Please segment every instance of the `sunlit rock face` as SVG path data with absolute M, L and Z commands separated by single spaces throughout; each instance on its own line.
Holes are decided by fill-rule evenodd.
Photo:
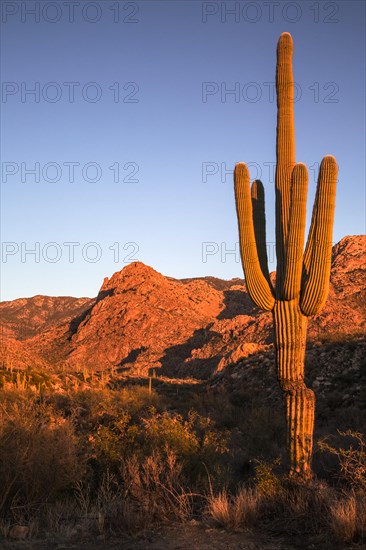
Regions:
M 134 262 L 105 279 L 96 298 L 80 298 L 39 296 L 0 303 L 2 338 L 0 361 L 15 368 L 25 368 L 31 364 L 51 369 L 63 365 L 76 370 L 86 368 L 94 370 L 118 369 L 122 371 L 146 374 L 152 370 L 165 375 L 205 377 L 236 363 L 256 357 L 272 343 L 271 314 L 260 312 L 252 303 L 246 291 L 244 281 L 237 279 L 226 281 L 210 277 L 178 280 L 165 276 L 141 262 Z M 351 236 L 344 238 L 333 247 L 331 279 L 329 298 L 321 314 L 309 321 L 309 340 L 329 335 L 358 333 L 366 330 L 366 236 Z

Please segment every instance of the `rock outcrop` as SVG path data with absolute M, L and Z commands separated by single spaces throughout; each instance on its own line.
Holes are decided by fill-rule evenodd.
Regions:
M 146 374 L 153 369 L 158 373 L 170 376 L 205 378 L 230 366 L 254 359 L 267 350 L 272 341 L 271 314 L 260 312 L 251 301 L 242 280 L 225 281 L 211 277 L 179 280 L 164 276 L 142 262 L 133 262 L 104 281 L 96 298 L 37 297 L 0 303 L 2 339 L 0 362 L 4 367 L 23 368 L 30 365 L 51 369 L 62 367 L 73 370 L 110 370 Z M 366 325 L 366 236 L 344 237 L 333 249 L 333 255 L 329 298 L 321 314 L 310 321 L 308 341 L 333 339 L 365 333 Z

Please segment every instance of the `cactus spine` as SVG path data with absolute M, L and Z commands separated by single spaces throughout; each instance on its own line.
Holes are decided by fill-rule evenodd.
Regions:
M 254 181 L 250 189 L 249 171 L 244 163 L 237 164 L 234 172 L 236 202 L 242 262 L 248 291 L 253 301 L 259 308 L 272 311 L 275 339 L 277 377 L 284 396 L 286 407 L 288 450 L 290 474 L 306 478 L 311 476 L 311 465 L 315 402 L 314 392 L 304 384 L 304 365 L 308 316 L 318 314 L 326 301 L 329 285 L 332 239 L 337 173 L 337 165 L 333 155 L 324 157 L 320 167 L 309 235 L 304 253 L 308 175 L 306 165 L 295 162 L 294 106 L 294 84 L 292 70 L 293 41 L 290 33 L 283 33 L 280 37 L 277 49 L 276 89 L 277 93 L 277 134 L 276 149 L 277 161 L 275 182 L 276 198 L 276 247 L 277 263 L 276 284 L 274 289 L 269 277 L 266 249 L 264 191 L 261 181 Z

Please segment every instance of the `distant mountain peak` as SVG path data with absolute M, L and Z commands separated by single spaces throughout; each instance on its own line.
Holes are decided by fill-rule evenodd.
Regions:
M 114 273 L 110 278 L 106 277 L 103 282 L 98 295 L 98 301 L 104 297 L 119 294 L 136 289 L 142 285 L 149 285 L 162 284 L 166 283 L 166 279 L 163 275 L 144 263 L 139 261 L 140 262 L 132 262 L 119 271 Z

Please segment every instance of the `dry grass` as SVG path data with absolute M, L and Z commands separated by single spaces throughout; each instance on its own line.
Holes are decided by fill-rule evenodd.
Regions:
M 258 517 L 259 508 L 261 500 L 257 490 L 250 488 L 242 487 L 235 496 L 231 496 L 226 489 L 216 495 L 212 494 L 208 497 L 207 510 L 207 514 L 216 524 L 229 530 L 234 530 L 253 527 Z
M 227 528 L 231 528 L 232 522 L 231 523 L 232 515 L 232 510 L 229 493 L 226 489 L 215 495 L 211 494 L 208 498 L 206 514 L 218 525 Z
M 358 493 L 352 492 L 345 492 L 341 495 L 339 495 L 336 499 L 329 503 L 328 516 L 328 522 L 331 533 L 337 541 L 348 543 L 356 540 L 361 542 L 365 540 L 366 528 L 366 495 L 363 491 Z
M 76 438 L 72 424 L 69 420 L 56 415 L 52 409 L 46 405 L 33 403 L 26 400 L 21 400 L 17 402 L 3 403 L 0 409 L 0 514 L 10 509 L 20 517 L 27 516 L 72 486 L 81 474 L 82 470 L 82 464 L 76 448 Z
M 355 537 L 358 525 L 357 502 L 354 495 L 348 495 L 332 504 L 329 509 L 329 524 L 331 531 L 340 542 L 351 542 Z
M 182 521 L 191 515 L 192 509 L 192 501 L 189 491 L 183 488 L 184 479 L 182 475 L 182 465 L 178 462 L 176 454 L 168 449 L 164 452 L 155 452 L 141 461 L 137 455 L 131 456 L 122 463 L 122 478 L 126 489 L 126 493 L 143 513 L 144 522 L 165 521 L 177 520 Z
M 233 514 L 236 525 L 244 527 L 249 527 L 253 526 L 257 518 L 261 500 L 259 495 L 255 489 L 247 488 L 241 488 L 234 498 L 233 507 Z

